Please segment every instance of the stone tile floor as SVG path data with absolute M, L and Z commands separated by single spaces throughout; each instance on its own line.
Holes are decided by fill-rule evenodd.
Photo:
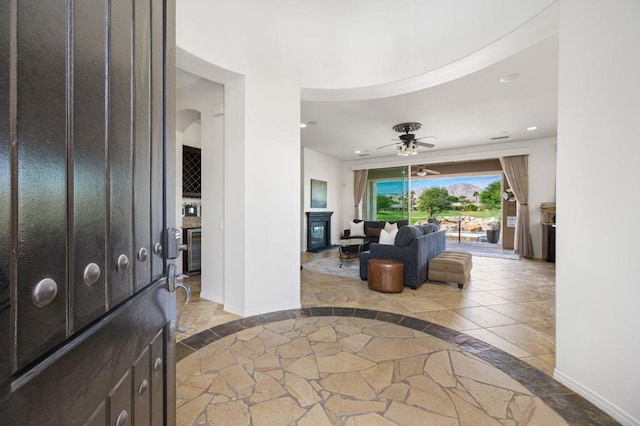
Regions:
M 407 327 L 366 318 L 328 316 L 324 317 L 304 317 L 259 325 L 220 339 L 184 359 L 178 369 L 177 405 L 179 424 L 244 425 L 387 425 L 404 424 L 443 425 L 476 424 L 514 425 L 519 424 L 563 425 L 568 423 L 520 383 L 480 358 L 440 339 Z
M 337 276 L 317 273 L 302 269 L 301 274 L 301 303 L 303 307 L 328 306 L 351 307 L 392 312 L 425 320 L 465 333 L 493 345 L 551 375 L 555 366 L 555 264 L 539 261 L 501 259 L 475 256 L 470 280 L 461 291 L 455 284 L 428 282 L 415 291 L 407 288 L 400 294 L 383 294 L 369 290 L 365 282 Z M 240 317 L 223 311 L 222 306 L 199 298 L 199 275 L 184 279 L 192 288 L 193 296 L 182 317 L 181 325 L 187 328 L 187 334 L 178 334 L 178 340 L 182 340 L 217 325 L 231 321 Z M 337 257 L 336 249 L 319 253 L 301 253 L 301 264 L 324 257 Z M 183 347 L 178 348 L 184 353 L 190 353 L 189 348 Z
M 417 290 L 406 289 L 400 295 L 371 292 L 363 281 L 301 270 L 301 309 L 242 319 L 224 312 L 221 306 L 198 298 L 199 277 L 186 278 L 195 294 L 180 323 L 189 329 L 187 335 L 178 335 L 178 424 L 350 424 L 488 424 L 505 425 L 528 424 L 617 424 L 577 395 L 550 378 L 555 362 L 555 265 L 546 262 L 475 257 L 471 280 L 462 291 L 454 284 L 427 282 Z M 324 257 L 338 255 L 330 251 L 322 253 L 302 253 L 302 263 Z

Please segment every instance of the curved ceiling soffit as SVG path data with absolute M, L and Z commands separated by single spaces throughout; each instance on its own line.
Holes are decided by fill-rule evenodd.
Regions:
M 460 78 L 503 60 L 557 33 L 558 29 L 558 23 L 559 5 L 556 1 L 520 26 L 489 45 L 457 61 L 419 75 L 401 80 L 373 86 L 338 89 L 323 89 L 301 88 L 301 101 L 352 101 L 374 99 L 401 95 L 436 86 Z
M 178 45 L 176 48 L 176 67 L 207 80 L 221 84 L 224 84 L 242 77 L 242 74 L 231 71 L 209 62 L 201 58 Z

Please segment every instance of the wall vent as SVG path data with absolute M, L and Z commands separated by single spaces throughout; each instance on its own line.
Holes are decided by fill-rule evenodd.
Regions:
M 491 140 L 498 140 L 505 139 L 509 138 L 508 134 L 507 136 L 504 136 L 492 137 Z
M 359 157 L 366 157 L 370 155 L 369 153 L 361 153 L 363 154 L 358 154 Z

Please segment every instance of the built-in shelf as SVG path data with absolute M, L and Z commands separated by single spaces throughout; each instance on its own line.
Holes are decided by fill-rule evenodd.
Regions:
M 183 197 L 201 198 L 201 149 L 187 146 L 183 146 L 183 162 L 182 183 Z

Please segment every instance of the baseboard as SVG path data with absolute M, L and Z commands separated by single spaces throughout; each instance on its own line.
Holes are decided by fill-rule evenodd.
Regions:
M 298 309 L 301 307 L 300 303 L 296 303 L 298 304 L 274 305 L 247 310 L 242 309 L 238 307 L 228 305 L 224 305 L 224 311 L 237 315 L 244 317 L 247 317 L 257 315 L 274 312 L 294 309 Z
M 640 420 L 634 418 L 623 410 L 610 402 L 597 393 L 555 369 L 554 370 L 553 378 L 577 393 L 599 408 L 625 426 L 640 426 Z
M 205 292 L 201 292 L 200 294 L 200 298 L 203 299 L 217 303 L 223 305 L 225 300 L 221 297 L 214 294 Z

